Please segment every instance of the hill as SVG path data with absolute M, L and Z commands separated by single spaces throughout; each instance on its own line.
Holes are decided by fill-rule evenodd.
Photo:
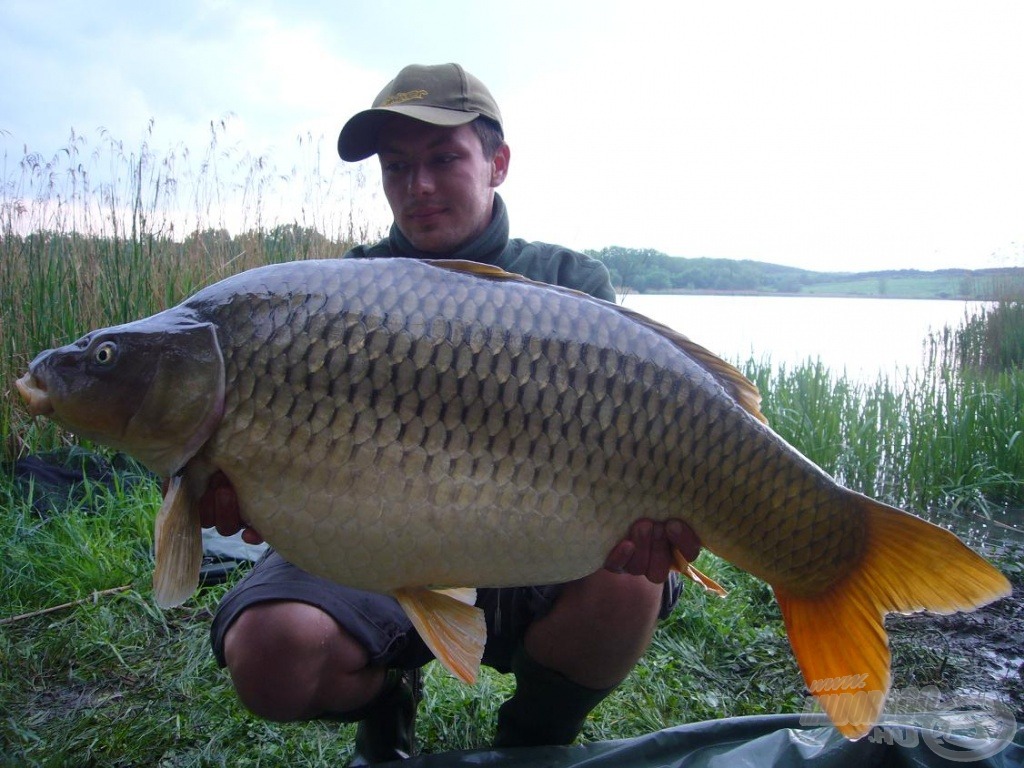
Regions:
M 744 293 L 765 294 L 975 300 L 994 300 L 1020 295 L 1024 282 L 1024 268 L 948 269 L 933 271 L 909 270 L 874 271 L 855 273 L 814 271 L 749 260 L 673 257 L 652 249 L 629 249 L 618 246 L 586 251 L 609 268 L 615 288 L 624 293 Z

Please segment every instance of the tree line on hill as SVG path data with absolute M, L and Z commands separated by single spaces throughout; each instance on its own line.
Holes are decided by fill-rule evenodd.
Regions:
M 613 285 L 620 293 L 701 292 L 800 294 L 822 286 L 840 286 L 844 282 L 875 280 L 879 286 L 878 295 L 885 295 L 885 285 L 892 281 L 943 277 L 954 288 L 951 293 L 964 298 L 981 298 L 981 293 L 990 293 L 989 284 L 994 285 L 1000 281 L 1020 284 L 1024 270 L 1017 268 L 971 270 L 965 269 L 950 269 L 928 272 L 917 270 L 899 270 L 850 273 L 820 272 L 750 260 L 674 257 L 653 249 L 639 249 L 614 246 L 596 250 L 586 250 L 587 254 L 603 262 L 611 274 Z

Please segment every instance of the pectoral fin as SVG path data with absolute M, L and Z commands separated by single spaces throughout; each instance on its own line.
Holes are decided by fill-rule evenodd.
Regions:
M 155 522 L 155 565 L 153 581 L 154 598 L 161 608 L 173 607 L 186 601 L 197 589 L 203 553 L 201 528 L 197 507 L 180 475 L 172 478 Z
M 475 682 L 486 639 L 486 624 L 483 611 L 472 604 L 475 599 L 475 590 L 469 589 L 451 590 L 432 590 L 425 588 L 404 588 L 393 591 L 394 595 L 434 656 L 457 677 L 467 683 Z
M 700 585 L 708 592 L 724 597 L 728 594 L 726 590 L 716 582 L 693 566 L 683 555 L 678 549 L 673 549 L 674 562 L 673 569 Z

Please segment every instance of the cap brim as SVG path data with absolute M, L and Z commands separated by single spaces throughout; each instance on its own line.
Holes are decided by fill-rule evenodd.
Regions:
M 373 108 L 356 114 L 343 126 L 338 139 L 338 151 L 341 158 L 346 161 L 353 162 L 365 159 L 377 152 L 377 138 L 382 124 L 395 115 L 401 115 L 434 125 L 448 127 L 453 127 L 470 123 L 481 115 L 475 113 L 429 106 L 405 105 L 396 105 L 391 107 Z

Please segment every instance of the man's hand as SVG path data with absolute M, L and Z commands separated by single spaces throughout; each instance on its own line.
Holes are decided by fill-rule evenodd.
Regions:
M 234 489 L 227 477 L 220 470 L 210 477 L 206 489 L 198 502 L 201 525 L 205 527 L 215 527 L 220 535 L 229 536 L 241 530 L 243 541 L 250 544 L 262 543 L 263 539 L 257 531 L 249 526 L 242 517 L 238 505 L 238 500 Z
M 678 549 L 687 560 L 692 562 L 699 554 L 701 546 L 700 540 L 690 527 L 678 519 L 658 522 L 642 518 L 633 523 L 627 537 L 618 543 L 606 559 L 604 567 L 610 571 L 644 576 L 653 583 L 662 583 L 667 580 L 674 561 L 672 549 Z

